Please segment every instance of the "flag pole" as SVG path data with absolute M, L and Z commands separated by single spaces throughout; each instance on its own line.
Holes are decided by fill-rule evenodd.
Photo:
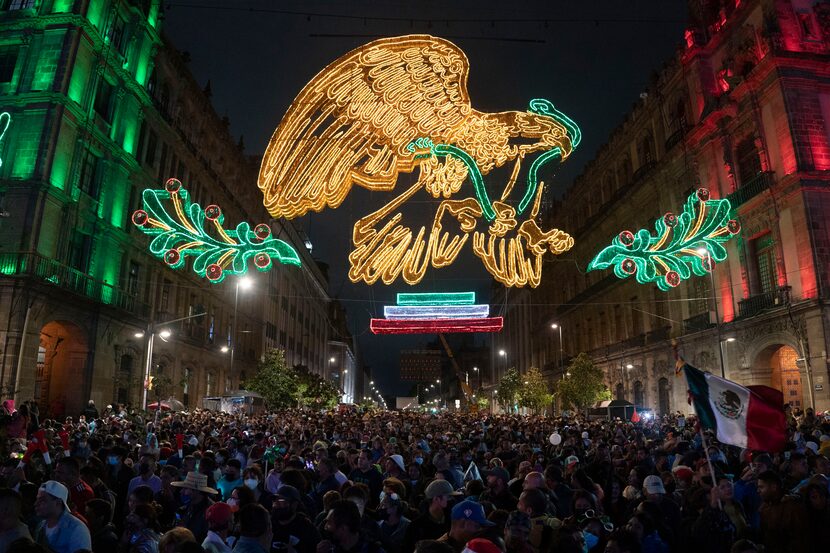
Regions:
M 708 450 L 708 446 L 706 442 L 705 434 L 698 418 L 698 427 L 708 467 L 709 468 L 712 481 L 713 488 L 717 488 L 717 481 L 714 470 Z M 718 496 L 718 506 L 720 510 L 723 510 L 722 502 L 721 501 L 720 496 Z

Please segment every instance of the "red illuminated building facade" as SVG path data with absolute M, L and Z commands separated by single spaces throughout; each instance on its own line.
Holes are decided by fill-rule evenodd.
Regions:
M 830 4 L 814 0 L 690 0 L 690 24 L 675 57 L 667 63 L 625 119 L 547 217 L 574 236 L 573 262 L 548 265 L 542 285 L 507 310 L 503 346 L 516 353 L 516 367 L 542 366 L 552 379 L 563 377 L 558 361 L 560 326 L 565 360 L 585 350 L 604 370 L 612 395 L 664 412 L 688 411 L 685 380 L 675 377 L 671 340 L 677 339 L 688 362 L 720 375 L 722 354 L 726 377 L 741 383 L 770 385 L 783 390 L 786 403 L 802 408 L 830 409 L 830 376 L 828 370 L 830 270 Z M 595 254 L 623 229 L 653 228 L 653 221 L 668 211 L 679 211 L 688 195 L 700 186 L 710 189 L 713 198 L 729 198 L 743 231 L 728 243 L 728 258 L 709 276 L 691 278 L 669 292 L 615 277 L 611 271 L 583 272 Z M 532 328 L 529 348 L 525 332 L 509 330 Z

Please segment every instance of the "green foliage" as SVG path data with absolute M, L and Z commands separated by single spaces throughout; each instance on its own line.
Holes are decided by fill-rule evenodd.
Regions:
M 522 385 L 521 377 L 515 367 L 510 367 L 505 373 L 499 382 L 496 392 L 496 396 L 500 404 L 507 406 L 510 411 L 514 409 L 517 403 L 519 395 L 519 391 Z
M 602 370 L 596 366 L 588 355 L 583 352 L 573 359 L 567 370 L 568 374 L 556 384 L 556 393 L 561 399 L 564 407 L 571 407 L 578 410 L 585 409 L 605 397 L 610 398 L 610 392 L 604 384 L 604 376 Z
M 271 349 L 266 351 L 258 366 L 253 378 L 245 382 L 245 389 L 253 391 L 262 395 L 268 408 L 273 409 L 283 409 L 297 406 L 298 385 L 297 376 L 286 364 L 283 350 Z
M 257 371 L 253 378 L 244 383 L 246 389 L 257 392 L 263 396 L 268 407 L 272 409 L 281 409 L 301 406 L 318 409 L 327 409 L 335 407 L 338 403 L 342 393 L 334 384 L 311 372 L 303 365 L 297 365 L 292 368 L 287 366 L 283 350 L 272 349 L 267 351 L 258 366 Z
M 310 372 L 306 366 L 302 365 L 296 365 L 293 370 L 298 383 L 297 396 L 300 404 L 305 407 L 309 407 L 317 409 L 327 409 L 335 407 L 338 403 L 341 396 L 340 390 L 331 382 L 322 378 L 318 375 Z
M 530 409 L 537 413 L 550 406 L 553 400 L 553 395 L 549 390 L 548 385 L 539 368 L 533 367 L 524 375 L 518 394 L 518 402 L 521 407 L 525 407 Z

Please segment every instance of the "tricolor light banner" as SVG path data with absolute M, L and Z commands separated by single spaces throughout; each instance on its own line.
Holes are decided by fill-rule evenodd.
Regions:
M 375 334 L 399 334 L 496 332 L 503 328 L 503 317 L 489 317 L 489 304 L 475 304 L 475 292 L 461 292 L 459 293 L 398 293 L 396 306 L 384 306 L 384 319 L 370 319 L 370 329 Z

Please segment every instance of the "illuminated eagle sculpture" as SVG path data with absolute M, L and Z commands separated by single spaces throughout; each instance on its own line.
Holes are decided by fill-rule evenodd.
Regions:
M 558 230 L 542 231 L 535 221 L 543 188 L 537 181 L 537 171 L 548 159 L 566 159 L 581 140 L 578 127 L 546 100 L 532 100 L 529 112 L 515 111 L 488 113 L 473 110 L 467 88 L 469 65 L 466 55 L 450 41 L 426 35 L 413 35 L 376 40 L 342 56 L 315 76 L 297 96 L 269 141 L 257 182 L 264 195 L 264 204 L 272 216 L 291 218 L 341 205 L 354 184 L 375 191 L 395 191 L 400 173 L 418 172 L 418 179 L 383 207 L 355 222 L 349 277 L 353 281 L 393 283 L 399 276 L 410 285 L 420 282 L 430 264 L 437 268 L 451 264 L 472 234 L 472 249 L 496 279 L 508 286 L 538 285 L 545 251 L 559 254 L 573 246 L 573 238 Z M 429 229 L 408 227 L 399 209 L 420 190 L 441 200 Z M 499 199 L 491 203 L 482 176 L 507 163 L 514 163 L 512 174 Z M 523 159 L 541 152 L 529 169 L 527 187 L 516 207 L 505 202 L 515 185 Z M 524 222 L 515 218 L 527 212 Z M 469 179 L 473 186 L 461 186 Z
M 542 230 L 536 222 L 544 186 L 537 176 L 547 162 L 567 159 L 582 138 L 578 126 L 546 100 L 531 100 L 529 111 L 481 112 L 472 108 L 467 86 L 469 63 L 464 53 L 450 41 L 426 35 L 413 35 L 376 40 L 340 57 L 313 78 L 296 97 L 271 138 L 264 155 L 258 179 L 265 207 L 274 218 L 292 218 L 340 206 L 354 185 L 396 195 L 385 206 L 357 220 L 353 228 L 349 278 L 354 282 L 391 284 L 400 277 L 409 284 L 419 283 L 430 265 L 437 268 L 452 264 L 472 235 L 472 249 L 495 279 L 507 286 L 539 285 L 545 252 L 559 254 L 573 247 L 573 238 L 558 229 Z M 274 259 L 283 264 L 300 264 L 300 258 L 290 244 L 271 236 L 269 225 L 240 222 L 235 230 L 224 228 L 224 216 L 219 206 L 194 204 L 178 179 L 169 179 L 164 190 L 144 190 L 143 209 L 134 212 L 133 222 L 151 237 L 150 250 L 175 269 L 192 257 L 194 272 L 218 283 L 228 274 L 244 274 L 251 258 L 259 270 L 269 270 Z M 402 211 L 407 201 L 438 205 L 429 225 L 416 229 L 406 223 Z M 492 202 L 484 179 L 494 168 L 512 164 L 510 177 Z M 527 165 L 525 185 L 516 186 L 524 161 Z M 407 186 L 398 184 L 400 174 L 412 174 Z M 412 199 L 420 191 L 425 198 Z

